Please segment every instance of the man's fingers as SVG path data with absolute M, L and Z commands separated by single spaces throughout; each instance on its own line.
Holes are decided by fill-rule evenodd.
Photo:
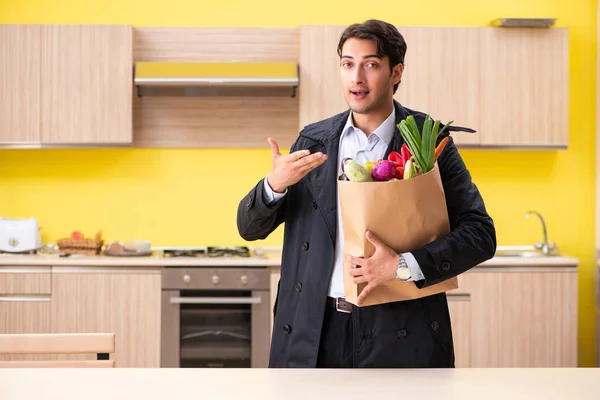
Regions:
M 382 243 L 372 232 L 368 231 L 366 233 L 366 237 L 375 247 L 379 247 Z
M 267 139 L 270 145 L 272 150 L 272 154 L 275 156 L 277 155 L 281 155 L 278 144 L 277 144 L 276 140 L 272 138 L 269 138 Z
M 357 277 L 353 277 L 352 279 L 355 284 L 367 283 L 368 281 L 368 279 L 364 276 L 355 276 Z
M 360 304 L 364 301 L 365 297 L 371 292 L 376 285 L 375 285 L 371 282 L 363 289 L 357 299 L 357 303 Z
M 290 153 L 287 157 L 291 160 L 289 161 L 294 162 L 304 158 L 310 155 L 310 151 L 308 150 L 299 150 L 292 153 Z
M 301 173 L 306 174 L 318 166 L 322 164 L 326 161 L 327 157 L 328 156 L 316 154 L 311 155 L 299 160 L 295 163 L 298 169 Z

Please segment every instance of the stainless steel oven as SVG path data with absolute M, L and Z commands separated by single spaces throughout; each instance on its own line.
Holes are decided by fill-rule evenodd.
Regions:
M 263 368 L 268 366 L 268 360 L 270 340 L 270 272 L 268 268 L 211 267 L 164 267 L 162 274 L 161 347 L 161 367 L 198 368 Z

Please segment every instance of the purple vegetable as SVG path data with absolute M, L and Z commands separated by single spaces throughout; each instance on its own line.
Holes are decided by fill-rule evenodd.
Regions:
M 390 161 L 386 160 L 380 160 L 372 167 L 372 175 L 374 180 L 379 181 L 388 181 L 396 176 L 396 167 L 394 163 Z

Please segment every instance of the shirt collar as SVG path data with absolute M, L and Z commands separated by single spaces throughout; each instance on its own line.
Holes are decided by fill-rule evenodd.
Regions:
M 383 140 L 388 147 L 394 135 L 395 129 L 395 106 L 392 111 L 388 117 L 382 123 L 372 134 Z M 342 135 L 346 134 L 351 128 L 358 130 L 354 125 L 352 117 L 353 113 L 350 111 L 348 118 L 344 127 L 342 131 Z

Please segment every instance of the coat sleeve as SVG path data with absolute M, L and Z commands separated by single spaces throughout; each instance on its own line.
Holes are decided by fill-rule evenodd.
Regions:
M 453 139 L 449 137 L 448 141 L 438 160 L 438 164 L 445 194 L 450 224 L 450 233 L 412 252 L 422 271 L 425 279 L 414 283 L 420 288 L 429 286 L 458 275 L 493 257 L 496 249 L 496 233 L 493 221 L 487 212 L 483 199 L 478 189 L 472 180 L 471 175 L 458 151 Z
M 285 219 L 285 211 L 287 200 L 287 195 L 273 204 L 268 204 L 264 191 L 265 179 L 263 178 L 258 183 L 240 202 L 238 206 L 237 219 L 238 232 L 244 240 L 251 241 L 260 239 L 264 239 L 280 225 Z

